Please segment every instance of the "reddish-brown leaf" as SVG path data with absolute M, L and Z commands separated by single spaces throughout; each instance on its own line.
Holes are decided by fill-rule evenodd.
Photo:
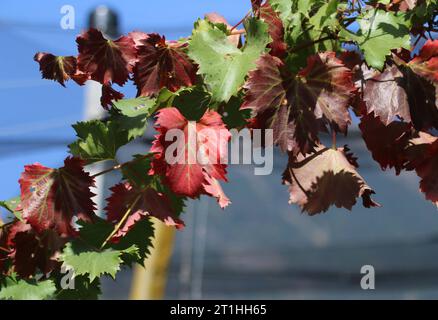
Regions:
M 353 157 L 349 154 L 346 154 L 345 148 L 331 149 L 319 145 L 315 153 L 306 156 L 298 155 L 298 157 L 291 156 L 287 167 L 283 175 L 283 183 L 289 186 L 290 198 L 289 202 L 297 204 L 306 212 L 311 215 L 327 211 L 332 204 L 339 208 L 343 207 L 350 210 L 355 203 L 358 196 L 362 197 L 364 207 L 378 206 L 379 205 L 370 198 L 374 192 L 366 183 L 356 170 L 355 161 L 351 162 Z
M 47 79 L 53 80 L 58 82 L 65 87 L 65 82 L 72 79 L 81 86 L 89 79 L 88 75 L 77 70 L 77 61 L 76 57 L 72 56 L 56 56 L 49 53 L 40 52 L 34 55 L 34 60 L 39 63 L 42 76 L 42 78 Z
M 269 34 L 271 37 L 272 41 L 269 46 L 271 49 L 270 54 L 282 58 L 285 54 L 287 49 L 287 45 L 284 41 L 284 29 L 283 24 L 279 16 L 272 8 L 268 1 L 260 7 L 259 5 L 260 13 L 260 18 L 264 20 L 267 24 L 269 29 L 268 30 Z
M 295 95 L 295 99 L 299 101 L 303 99 L 303 104 L 314 106 L 316 118 L 324 118 L 335 129 L 341 132 L 346 132 L 348 125 L 352 122 L 348 110 L 349 101 L 354 95 L 356 89 L 352 81 L 352 73 L 350 69 L 344 66 L 341 60 L 336 57 L 334 52 L 324 52 L 309 57 L 307 63 L 307 67 L 299 73 L 299 89 Z
M 36 233 L 29 224 L 24 223 L 20 221 L 16 221 L 9 229 L 8 238 L 8 245 L 11 250 L 9 256 L 13 262 L 14 270 L 20 277 L 25 278 L 31 277 L 38 271 L 46 274 L 51 271 L 60 264 L 57 260 L 57 255 L 67 240 L 62 238 L 53 230 L 47 230 L 40 234 Z
M 406 152 L 409 161 L 406 166 L 408 170 L 416 169 L 415 170 L 417 174 L 421 179 L 420 184 L 420 189 L 425 195 L 426 199 L 432 201 L 438 206 L 438 137 L 436 137 L 424 132 L 419 132 L 418 136 L 410 140 L 410 145 Z
M 396 12 L 401 11 L 406 12 L 415 9 L 415 7 L 425 2 L 423 1 L 425 0 L 392 0 L 385 4 L 375 1 L 372 3 L 383 9 Z
M 259 11 L 261 7 L 262 1 L 263 0 L 251 0 L 252 9 L 255 13 Z
M 309 58 L 307 67 L 297 75 L 289 75 L 285 72 L 281 60 L 270 55 L 263 55 L 257 62 L 257 69 L 251 72 L 245 86 L 247 90 L 244 102 L 241 109 L 252 109 L 258 119 L 257 123 L 264 123 L 264 128 L 272 128 L 274 132 L 274 143 L 278 144 L 283 151 L 290 151 L 295 154 L 300 152 L 304 154 L 312 151 L 318 141 L 318 131 L 324 128 L 324 123 L 329 125 L 338 131 L 345 132 L 351 120 L 348 110 L 349 102 L 356 90 L 352 81 L 352 74 L 332 52 L 318 54 Z
M 165 38 L 157 34 L 149 34 L 148 39 L 138 40 L 142 43 L 138 48 L 138 60 L 134 69 L 134 80 L 138 90 L 137 96 L 147 96 L 157 94 L 161 88 L 166 87 L 171 91 L 175 91 L 182 87 L 194 85 L 195 81 L 197 68 L 184 52 L 182 44 L 174 43 L 166 43 Z
M 397 116 L 408 122 L 411 122 L 411 117 L 406 93 L 404 89 L 400 84 L 402 80 L 403 75 L 396 66 L 389 66 L 381 73 L 380 73 L 366 81 L 363 98 L 366 104 L 367 109 L 367 113 L 375 112 L 373 113 L 379 117 L 382 122 L 387 125 L 397 118 Z
M 100 97 L 101 105 L 106 109 L 110 109 L 108 108 L 112 106 L 112 100 L 118 101 L 117 100 L 123 99 L 124 95 L 124 94 L 112 88 L 112 86 L 107 84 L 108 85 L 102 85 L 102 90 L 101 99 Z
M 95 195 L 89 190 L 94 184 L 94 180 L 83 168 L 84 162 L 78 158 L 66 158 L 64 162 L 64 167 L 57 169 L 45 167 L 40 164 L 27 165 L 19 181 L 21 189 L 21 206 L 23 218 L 38 232 L 42 233 L 46 230 L 54 228 L 60 235 L 71 235 L 75 234 L 73 223 L 74 217 L 87 221 L 91 220 L 94 215 L 94 204 L 91 198 Z
M 407 67 L 402 67 L 401 70 L 404 76 L 403 80 L 401 84 L 405 91 L 407 96 L 411 118 L 414 128 L 419 131 L 426 131 L 431 128 L 435 128 L 438 129 L 438 83 L 432 82 L 413 71 Z
M 92 28 L 78 36 L 76 40 L 79 52 L 78 59 L 78 68 L 83 72 L 90 74 L 90 78 L 103 84 L 116 83 L 121 86 L 126 82 L 136 60 L 137 60 L 135 42 L 131 37 L 123 36 L 116 40 L 110 40 L 105 38 L 100 31 Z
M 438 82 L 438 40 L 428 40 L 421 49 L 419 54 L 410 61 L 408 65 L 414 72 L 426 78 L 431 81 Z
M 371 151 L 373 159 L 378 162 L 383 170 L 389 167 L 390 168 L 394 167 L 398 175 L 404 167 L 407 160 L 404 151 L 408 145 L 411 135 L 412 127 L 410 124 L 396 121 L 394 121 L 386 125 L 377 117 L 372 113 L 362 117 L 359 126 L 368 149 Z
M 149 36 L 147 33 L 139 31 L 135 31 L 131 32 L 127 35 L 133 40 L 136 47 L 138 47 L 142 45 L 143 44 L 142 40 L 146 40 L 150 37 Z

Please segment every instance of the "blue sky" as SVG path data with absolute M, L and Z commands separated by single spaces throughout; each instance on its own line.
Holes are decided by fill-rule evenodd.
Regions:
M 127 0 L 123 1 L 68 1 L 64 0 L 38 1 L 15 1 L 1 0 L 0 5 L 0 34 L 3 44 L 0 54 L 0 99 L 2 106 L 0 121 L 0 201 L 18 195 L 18 179 L 25 164 L 39 162 L 47 166 L 59 166 L 67 154 L 66 144 L 74 140 L 74 133 L 71 124 L 82 119 L 83 115 L 84 88 L 71 83 L 67 83 L 67 89 L 52 81 L 42 80 L 37 65 L 33 60 L 34 54 L 39 51 L 45 51 L 60 55 L 77 54 L 75 36 L 87 27 L 88 13 L 98 5 L 105 4 L 119 13 L 121 32 L 125 33 L 134 30 L 164 33 L 168 39 L 176 39 L 190 33 L 194 21 L 206 13 L 214 11 L 222 13 L 231 23 L 239 21 L 250 7 L 250 1 L 221 0 L 211 1 L 190 0 L 140 1 Z M 66 4 L 74 6 L 76 26 L 75 30 L 63 30 L 60 26 L 61 14 L 59 9 Z M 131 95 L 136 94 L 132 86 L 125 91 Z

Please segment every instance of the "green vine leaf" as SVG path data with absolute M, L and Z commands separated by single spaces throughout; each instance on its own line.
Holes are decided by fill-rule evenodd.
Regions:
M 316 31 L 321 31 L 326 27 L 332 30 L 336 29 L 339 25 L 338 19 L 336 17 L 337 11 L 338 13 L 339 0 L 330 0 L 319 8 L 317 12 L 309 20 L 310 24 L 314 26 Z
M 404 48 L 409 50 L 410 46 L 410 38 L 409 23 L 404 14 L 388 12 L 378 9 L 373 9 L 365 12 L 362 16 L 357 19 L 359 26 L 359 30 L 356 34 L 345 29 L 341 29 L 340 36 L 348 40 L 356 42 L 365 55 L 365 59 L 368 65 L 377 69 L 382 70 L 384 66 L 386 58 L 390 53 L 392 49 Z
M 210 87 L 212 94 L 212 100 L 218 102 L 227 102 L 239 89 L 243 84 L 246 76 L 249 71 L 255 68 L 255 62 L 261 54 L 266 51 L 266 47 L 271 41 L 267 31 L 267 26 L 263 21 L 255 19 L 249 19 L 245 25 L 246 33 L 247 31 L 246 40 L 243 50 L 238 48 L 228 41 L 228 35 L 221 29 L 206 20 L 199 20 L 196 24 L 189 46 L 188 54 L 199 66 L 198 73 L 204 75 L 205 83 Z
M 56 290 L 56 286 L 52 280 L 47 280 L 38 282 L 34 280 L 10 280 L 7 286 L 0 291 L 0 299 L 27 300 L 40 300 L 47 299 L 51 298 L 54 294 Z
M 87 276 L 75 276 L 74 281 L 75 285 L 75 289 L 65 289 L 59 288 L 56 295 L 56 300 L 97 300 L 101 292 L 100 283 L 99 279 L 95 279 L 94 281 L 90 282 Z
M 113 108 L 111 109 L 112 117 L 112 121 L 117 122 L 121 131 L 126 131 L 128 134 L 128 140 L 134 139 L 143 135 L 147 127 L 147 121 L 156 108 L 156 99 L 153 99 L 145 97 L 138 97 L 140 98 L 118 100 L 113 102 Z
M 144 263 L 144 259 L 149 255 L 152 247 L 152 240 L 154 236 L 154 228 L 151 219 L 142 219 L 136 222 L 134 226 L 122 237 L 115 243 L 111 242 L 105 247 L 120 251 L 126 250 L 134 246 L 138 248 L 138 255 L 132 255 L 126 254 L 122 255 L 122 258 L 126 264 L 130 265 L 134 262 L 142 264 Z M 80 227 L 80 238 L 88 244 L 97 248 L 101 246 L 101 245 L 113 230 L 114 226 L 109 222 L 101 218 L 97 218 L 94 223 L 88 223 L 83 221 L 79 221 Z
M 120 250 L 106 249 L 102 251 L 97 251 L 91 250 L 75 242 L 67 244 L 61 256 L 61 261 L 63 261 L 63 266 L 68 270 L 73 269 L 76 276 L 77 275 L 87 275 L 90 281 L 91 281 L 105 274 L 109 275 L 114 278 L 117 272 L 118 272 L 123 261 L 121 257 L 124 254 L 138 256 L 138 247 L 133 246 L 124 250 Z
M 69 145 L 70 153 L 85 160 L 87 164 L 105 160 L 111 160 L 115 159 L 116 153 L 119 148 L 127 143 L 132 139 L 128 138 L 134 134 L 127 131 L 121 130 L 120 126 L 117 122 L 111 121 L 104 122 L 99 120 L 91 120 L 93 121 L 79 122 L 73 126 L 79 139 L 75 142 Z M 135 127 L 134 130 L 138 130 Z
M 0 201 L 0 207 L 2 207 L 8 211 L 16 217 L 18 219 L 23 221 L 21 211 L 18 211 L 17 208 L 19 205 L 21 201 L 20 196 L 16 196 L 18 197 L 15 197 L 5 201 Z

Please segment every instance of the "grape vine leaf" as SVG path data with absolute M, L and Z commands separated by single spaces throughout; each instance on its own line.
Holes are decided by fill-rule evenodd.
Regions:
M 410 68 L 405 66 L 401 66 L 400 69 L 404 76 L 403 80 L 400 84 L 406 92 L 407 98 L 409 105 L 412 123 L 416 130 L 424 130 L 426 131 L 432 128 L 438 129 L 438 82 L 432 82 L 425 78 L 419 75 Z
M 127 36 L 123 36 L 116 40 L 110 40 L 105 38 L 101 32 L 92 28 L 77 37 L 76 41 L 78 45 L 79 54 L 77 60 L 79 70 L 90 75 L 92 80 L 98 81 L 103 84 L 117 83 L 118 85 L 123 86 L 132 70 L 137 58 L 137 51 L 134 40 Z
M 177 108 L 166 108 L 159 111 L 156 123 L 159 134 L 154 141 L 151 152 L 156 154 L 150 174 L 159 174 L 163 176 L 165 182 L 173 192 L 179 195 L 195 198 L 202 194 L 208 194 L 216 197 L 220 205 L 224 207 L 230 203 L 229 199 L 222 192 L 219 183 L 215 183 L 217 179 L 226 181 L 226 167 L 224 160 L 227 155 L 227 145 L 231 135 L 225 126 L 220 115 L 212 110 L 206 111 L 203 117 L 197 122 L 189 121 L 181 114 Z M 176 141 L 166 141 L 165 137 L 167 132 L 174 129 L 179 129 L 185 135 Z M 172 163 L 166 159 L 167 148 L 175 148 L 179 150 L 176 161 Z M 189 141 L 189 130 L 191 130 L 193 139 Z M 200 161 L 198 154 L 206 156 Z
M 16 196 L 18 197 L 15 197 L 5 201 L 0 201 L 0 207 L 2 207 L 15 216 L 18 220 L 22 220 L 22 215 L 20 209 L 19 211 L 20 203 L 21 203 L 20 196 Z
M 223 16 L 217 13 L 209 13 L 205 15 L 205 19 L 213 23 L 214 24 L 223 24 L 225 27 L 225 29 L 230 31 L 234 28 L 227 21 Z M 241 39 L 241 35 L 240 34 L 236 34 L 234 35 L 230 35 L 229 34 L 228 39 L 234 46 L 238 47 L 240 44 Z
M 122 251 L 134 246 L 138 247 L 138 255 L 134 256 L 130 255 L 130 260 L 134 259 L 134 261 L 143 264 L 145 259 L 150 253 L 152 246 L 152 240 L 154 236 L 154 228 L 151 219 L 142 219 L 135 224 L 124 236 L 118 239 L 117 243 L 110 242 L 104 247 Z M 82 221 L 79 221 L 80 227 L 80 236 L 88 245 L 96 247 L 100 247 L 113 230 L 114 226 L 108 221 L 98 217 L 94 223 L 90 223 Z
M 129 99 L 125 99 L 113 102 L 113 107 L 111 111 L 113 121 L 117 122 L 120 130 L 128 132 L 128 141 L 143 135 L 147 127 L 148 119 L 156 109 L 156 99 L 152 99 L 147 97 L 138 97 L 140 98 Z
M 332 204 L 339 208 L 343 207 L 350 210 L 355 203 L 357 197 L 362 197 L 363 205 L 368 208 L 379 205 L 370 198 L 374 192 L 366 183 L 356 170 L 357 163 L 348 152 L 348 148 L 329 148 L 319 145 L 316 149 L 315 153 L 304 156 L 299 154 L 298 157 L 291 156 L 287 167 L 283 174 L 283 183 L 288 185 L 290 194 L 290 203 L 296 203 L 306 212 L 311 215 L 327 211 Z
M 339 4 L 339 0 L 329 0 L 319 7 L 315 14 L 310 17 L 309 22 L 314 28 L 318 35 L 320 36 L 324 28 L 328 28 L 335 32 L 337 26 L 339 25 L 338 18 L 337 20 L 336 16 L 338 12 Z
M 134 246 L 124 250 L 107 249 L 100 251 L 91 250 L 75 242 L 71 243 L 68 243 L 60 256 L 60 260 L 63 262 L 63 266 L 68 270 L 73 270 L 76 275 L 87 275 L 90 281 L 93 281 L 101 276 L 106 274 L 114 278 L 117 272 L 118 272 L 123 261 L 121 258 L 122 254 L 127 254 L 137 256 L 138 254 L 138 248 Z
M 417 175 L 421 178 L 420 185 L 420 189 L 425 195 L 426 199 L 432 201 L 438 207 L 438 180 L 436 172 L 438 171 L 438 137 L 433 136 L 425 132 L 419 132 L 419 136 L 410 140 L 410 147 L 406 150 L 409 161 L 406 167 L 409 169 L 415 169 Z
M 397 49 L 401 48 L 410 49 L 410 40 L 409 21 L 404 14 L 400 13 L 387 12 L 380 9 L 368 10 L 356 19 L 359 25 L 359 31 L 355 33 L 345 29 L 341 29 L 340 36 L 348 40 L 356 42 L 363 53 L 366 61 L 368 65 L 377 69 L 383 70 L 386 58 L 390 54 L 392 49 Z
M 163 194 L 158 192 L 152 188 L 137 189 L 127 182 L 117 184 L 111 188 L 112 194 L 107 200 L 107 206 L 105 209 L 107 213 L 107 219 L 115 224 L 120 223 L 126 213 L 128 213 L 128 217 L 113 238 L 113 241 L 116 241 L 127 234 L 138 221 L 152 216 L 162 221 L 169 226 L 173 226 L 179 229 L 183 228 L 184 224 L 181 220 L 177 218 L 171 206 L 168 198 Z
M 58 82 L 65 87 L 65 82 L 72 78 L 78 85 L 82 85 L 87 81 L 89 77 L 88 75 L 77 70 L 77 61 L 76 57 L 72 56 L 56 56 L 52 54 L 43 52 L 39 52 L 34 55 L 34 60 L 39 63 L 42 78 L 47 79 L 53 80 Z
M 288 28 L 291 23 L 294 10 L 292 0 L 268 0 L 268 2 L 273 9 L 278 13 L 280 18 L 282 21 L 284 28 Z M 309 1 L 298 1 L 298 3 L 303 3 Z M 300 12 L 300 10 L 297 11 Z
M 188 55 L 199 65 L 198 73 L 204 76 L 205 83 L 210 87 L 213 101 L 220 102 L 227 102 L 232 96 L 236 94 L 239 88 L 244 82 L 246 74 L 255 67 L 255 62 L 264 51 L 271 40 L 267 32 L 268 28 L 263 21 L 255 19 L 250 19 L 245 23 L 246 35 L 245 46 L 241 49 L 237 48 L 227 40 L 228 35 L 222 30 L 207 20 L 198 20 L 189 43 Z
M 268 26 L 268 31 L 272 41 L 269 45 L 271 49 L 270 54 L 276 56 L 280 58 L 284 57 L 286 53 L 287 47 L 286 43 L 284 41 L 284 29 L 283 24 L 277 12 L 276 13 L 267 1 L 259 8 L 260 12 L 260 17 Z
M 102 92 L 100 102 L 101 100 L 101 105 L 106 109 L 108 110 L 112 105 L 112 101 L 117 101 L 123 99 L 124 95 L 123 93 L 119 92 L 112 88 L 112 86 L 108 84 L 104 84 L 103 86 L 102 84 Z
M 0 299 L 25 300 L 42 300 L 52 298 L 56 291 L 56 286 L 52 280 L 37 281 L 33 280 L 11 280 L 6 287 L 1 289 L 0 294 Z
M 94 180 L 83 168 L 84 163 L 81 159 L 67 157 L 64 162 L 64 166 L 58 169 L 49 168 L 37 163 L 32 165 L 27 165 L 19 180 L 21 191 L 21 201 L 22 217 L 26 221 L 38 232 L 42 232 L 48 229 L 54 229 L 60 234 L 71 235 L 75 233 L 72 223 L 74 217 L 85 220 L 91 220 L 94 216 L 95 206 L 91 198 L 95 195 L 89 190 L 94 184 Z
M 324 122 L 334 129 L 345 133 L 351 120 L 348 110 L 349 103 L 355 92 L 351 71 L 337 58 L 333 52 L 326 52 L 308 57 L 308 66 L 297 75 L 290 75 L 284 74 L 283 63 L 278 59 L 269 55 L 263 55 L 257 62 L 258 69 L 250 72 L 248 81 L 244 86 L 247 90 L 242 109 L 252 109 L 266 128 L 273 128 L 274 143 L 279 145 L 283 151 L 290 151 L 296 154 L 300 152 L 305 153 L 312 151 L 318 140 L 318 131 L 323 128 Z
M 63 290 L 62 287 L 58 288 L 56 295 L 56 300 L 97 300 L 101 292 L 100 283 L 99 279 L 95 279 L 94 281 L 90 282 L 87 276 L 75 276 L 74 279 L 75 286 L 74 289 L 69 289 Z
M 150 254 L 151 250 L 153 247 L 152 242 L 154 238 L 154 227 L 151 219 L 142 219 L 135 224 L 132 228 L 130 228 L 129 232 L 119 239 L 118 243 L 112 243 L 111 247 L 118 250 L 125 250 L 134 245 L 138 248 L 138 256 L 134 256 L 130 255 L 127 257 L 123 256 L 125 262 L 134 261 L 144 266 L 145 260 Z
M 411 69 L 416 73 L 421 76 L 433 82 L 438 82 L 438 40 L 428 40 L 423 46 L 420 51 L 418 55 L 413 58 L 408 64 Z
M 141 129 L 137 126 L 132 128 L 128 131 L 126 130 L 122 130 L 121 125 L 125 126 L 128 124 L 120 124 L 116 121 L 110 121 L 92 120 L 90 121 L 76 123 L 73 127 L 77 133 L 78 140 L 69 145 L 70 153 L 75 156 L 79 157 L 87 162 L 87 164 L 105 160 L 111 160 L 115 159 L 116 153 L 119 148 L 129 142 L 132 138 L 136 136 Z M 126 120 L 124 117 L 122 120 Z
M 401 84 L 403 76 L 402 72 L 394 65 L 388 67 L 382 72 L 366 80 L 363 99 L 365 101 L 368 113 L 374 112 L 375 115 L 379 117 L 382 122 L 386 125 L 390 124 L 397 116 L 408 122 L 411 122 L 411 117 L 407 95 Z
M 38 270 L 44 274 L 48 273 L 58 266 L 58 263 L 56 259 L 56 253 L 65 245 L 65 239 L 62 239 L 54 230 L 50 229 L 38 234 L 32 229 L 30 225 L 17 220 L 9 229 L 7 246 L 11 249 L 10 257 L 13 257 L 14 271 L 22 278 L 27 278 L 35 274 Z
M 374 116 L 374 112 L 364 116 L 363 116 L 359 125 L 364 140 L 368 149 L 371 153 L 374 160 L 378 162 L 383 170 L 394 167 L 396 174 L 399 174 L 404 167 L 407 160 L 404 154 L 404 150 L 408 145 L 411 134 L 412 126 L 408 123 L 398 121 L 394 121 L 388 124 L 383 123 L 378 116 Z
M 148 96 L 157 94 L 164 86 L 171 91 L 177 91 L 180 87 L 190 86 L 194 84 L 196 76 L 196 67 L 189 58 L 184 51 L 185 45 L 177 42 L 166 42 L 165 38 L 157 34 L 153 33 L 148 35 L 146 39 L 140 40 L 141 45 L 137 46 L 138 50 L 138 59 L 134 69 L 134 81 L 138 90 L 137 96 Z

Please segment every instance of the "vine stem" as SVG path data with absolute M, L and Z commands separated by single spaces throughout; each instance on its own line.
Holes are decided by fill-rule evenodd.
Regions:
M 233 32 L 234 28 L 235 29 L 247 19 L 251 13 L 251 11 L 249 11 L 243 18 L 230 29 L 230 32 Z
M 119 231 L 121 227 L 127 219 L 131 213 L 134 207 L 140 199 L 141 195 L 139 193 L 131 205 L 129 207 L 125 213 L 122 218 L 117 224 L 114 228 L 110 235 L 108 236 L 102 244 L 100 248 L 102 250 L 112 237 Z
M 134 159 L 130 161 L 120 164 L 118 164 L 114 166 L 104 170 L 95 174 L 91 175 L 91 178 L 95 178 L 101 175 L 111 172 L 115 170 L 119 170 L 123 168 L 125 166 L 136 162 L 137 161 L 142 160 L 150 156 L 150 154 L 147 154 L 140 157 Z
M 309 193 L 306 191 L 297 178 L 293 170 L 294 169 L 289 168 L 289 172 L 291 176 L 294 179 L 298 186 L 304 194 L 308 197 L 309 197 Z
M 1 250 L 7 253 L 10 253 L 11 251 L 5 248 L 0 246 L 0 250 Z
M 246 31 L 243 29 L 239 30 L 232 30 L 234 31 L 230 32 L 230 35 L 239 35 L 246 34 Z
M 337 138 L 335 130 L 332 129 L 332 148 L 336 150 L 337 149 L 336 140 Z
M 332 35 L 328 35 L 328 36 L 323 37 L 313 41 L 307 42 L 290 49 L 289 52 L 296 52 L 309 47 L 317 43 L 332 39 L 336 39 L 336 37 Z
M 91 176 L 93 178 L 95 178 L 101 175 L 108 173 L 112 171 L 121 169 L 123 164 L 119 164 L 114 166 L 97 173 Z

